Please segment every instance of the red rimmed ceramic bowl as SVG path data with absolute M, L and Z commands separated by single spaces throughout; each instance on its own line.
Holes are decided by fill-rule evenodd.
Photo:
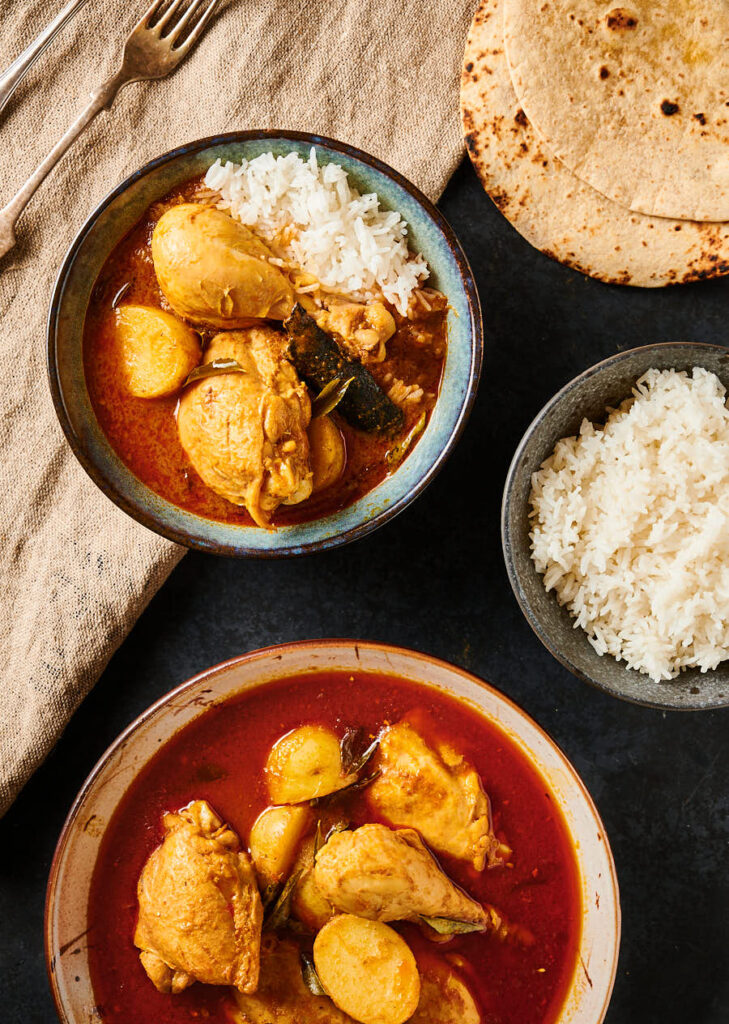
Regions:
M 259 700 L 286 679 L 304 687 L 317 675 L 318 698 L 326 705 L 337 694 L 333 682 L 329 694 L 325 675 L 345 674 L 354 687 L 366 685 L 368 677 L 395 677 L 403 687 L 417 685 L 419 700 L 433 703 L 453 698 L 473 716 L 485 716 L 488 728 L 503 736 L 529 764 L 559 814 L 575 858 L 578 896 L 574 948 L 560 1003 L 546 1018 L 550 1024 L 601 1024 L 607 1010 L 617 967 L 620 932 L 620 914 L 617 879 L 607 837 L 594 805 L 573 767 L 547 734 L 510 700 L 469 673 L 426 655 L 386 645 L 345 640 L 292 643 L 253 652 L 203 672 L 161 699 L 131 725 L 104 754 L 77 797 L 65 824 L 52 865 L 47 894 L 45 936 L 49 977 L 60 1020 L 65 1024 L 101 1024 L 106 1018 L 92 985 L 90 965 L 98 939 L 88 915 L 93 872 L 107 831 L 119 835 L 119 807 L 124 807 L 142 771 L 147 779 L 167 747 L 176 748 L 181 732 L 198 730 L 229 701 Z

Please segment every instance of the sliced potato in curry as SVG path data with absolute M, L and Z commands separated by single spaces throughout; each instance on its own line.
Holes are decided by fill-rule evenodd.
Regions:
M 171 207 L 157 222 L 152 235 L 151 248 L 156 276 L 164 296 L 178 315 L 195 323 L 221 329 L 246 326 L 252 317 L 283 320 L 293 308 L 293 292 L 291 284 L 278 267 L 269 262 L 273 254 L 263 242 L 246 227 L 222 211 L 208 205 L 193 203 L 183 203 Z
M 319 931 L 336 913 L 331 903 L 326 899 L 317 886 L 314 874 L 315 858 L 315 836 L 312 835 L 303 840 L 292 868 L 292 874 L 299 873 L 299 877 L 293 892 L 291 903 L 291 912 L 294 917 L 312 932 Z
M 236 1024 L 351 1024 L 351 1018 L 336 1007 L 328 996 L 313 995 L 304 983 L 298 945 L 291 940 L 280 939 L 273 935 L 265 935 L 262 942 L 259 985 L 254 994 L 235 993 L 238 1012 L 233 1011 Z
M 202 352 L 199 336 L 188 326 L 172 315 L 158 308 L 135 305 L 122 305 L 113 310 L 113 327 L 115 339 L 119 346 L 120 367 L 128 391 L 136 397 L 150 399 L 172 394 L 180 388 L 189 374 L 201 360 Z
M 261 889 L 283 880 L 288 874 L 296 855 L 303 836 L 312 822 L 312 815 L 308 806 L 295 806 L 285 805 L 269 807 L 258 816 L 251 829 L 249 840 L 249 848 Z
M 342 765 L 340 740 L 332 730 L 320 725 L 305 725 L 288 733 L 276 742 L 269 753 L 265 768 L 270 797 L 276 803 L 297 804 L 334 793 L 356 781 L 356 775 L 345 775 Z
M 178 993 L 196 981 L 214 985 L 230 985 L 243 992 L 254 991 L 258 982 L 262 908 L 253 868 L 249 857 L 240 847 L 238 836 L 218 818 L 206 801 L 194 801 L 176 813 L 164 815 L 165 839 L 147 860 L 138 883 L 139 917 L 134 939 L 143 967 L 159 992 Z
M 332 419 L 327 414 L 311 419 L 307 432 L 310 449 L 310 461 L 313 477 L 313 494 L 334 485 L 341 476 L 344 470 L 346 458 L 346 449 L 343 435 Z
M 488 928 L 489 919 L 483 907 L 447 877 L 415 831 L 411 829 L 393 830 L 382 824 L 369 823 L 355 830 L 334 833 L 317 853 L 314 875 L 317 886 L 324 898 L 341 911 L 380 921 L 408 920 L 419 921 L 421 916 L 449 918 Z
M 444 960 L 428 957 L 418 960 L 421 983 L 421 991 L 418 1006 L 410 1020 L 412 1024 L 481 1024 L 482 1018 L 471 992 L 460 974 Z
M 388 925 L 348 914 L 335 916 L 318 934 L 314 943 L 314 962 L 319 979 L 324 989 L 339 1008 L 361 1024 L 404 1024 L 416 1010 L 420 995 L 420 979 L 415 959 L 405 940 Z
M 205 354 L 205 364 L 221 359 L 235 359 L 243 371 L 206 378 L 186 388 L 179 404 L 177 423 L 180 442 L 195 469 L 207 486 L 234 504 L 245 506 L 257 525 L 269 527 L 271 514 L 280 504 L 295 504 L 308 498 L 312 489 L 312 475 L 309 465 L 309 444 L 306 432 L 310 417 L 310 401 L 305 387 L 284 355 L 283 336 L 266 325 L 215 335 Z M 289 803 L 294 801 L 274 798 L 275 803 Z
M 381 773 L 367 791 L 367 797 L 374 810 L 393 825 L 415 828 L 434 850 L 471 863 L 478 871 L 504 863 L 512 851 L 494 835 L 490 802 L 478 774 L 470 763 L 452 747 L 444 743 L 432 748 L 406 720 L 386 729 L 381 738 L 376 763 Z

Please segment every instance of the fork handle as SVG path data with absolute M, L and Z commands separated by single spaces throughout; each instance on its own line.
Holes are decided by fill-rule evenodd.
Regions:
M 67 4 L 39 35 L 12 63 L 0 76 L 0 112 L 4 108 L 19 83 L 27 72 L 33 65 L 57 33 L 62 29 L 69 19 L 83 7 L 87 0 L 70 0 Z
M 4 256 L 15 244 L 15 225 L 30 200 L 39 186 L 79 136 L 100 111 L 111 106 L 120 88 L 132 79 L 122 72 L 118 72 L 94 91 L 91 95 L 89 103 L 46 157 L 15 195 L 0 212 L 0 257 Z

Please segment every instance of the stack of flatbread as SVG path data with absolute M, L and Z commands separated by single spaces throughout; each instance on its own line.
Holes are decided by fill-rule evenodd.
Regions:
M 635 0 L 624 8 L 596 0 L 482 0 L 467 41 L 461 89 L 463 127 L 470 156 L 488 194 L 517 230 L 533 245 L 566 265 L 607 282 L 650 287 L 693 281 L 729 273 L 729 0 Z

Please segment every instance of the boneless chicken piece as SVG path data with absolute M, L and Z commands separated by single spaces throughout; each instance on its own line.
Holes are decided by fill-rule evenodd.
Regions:
M 469 896 L 446 876 L 417 833 L 411 829 L 392 830 L 383 824 L 365 824 L 354 831 L 344 831 L 333 834 L 317 854 L 314 872 L 315 883 L 326 900 L 342 912 L 380 921 L 419 920 L 420 916 L 442 917 L 488 927 L 489 919 L 483 907 Z
M 152 236 L 151 248 L 155 272 L 161 289 L 176 314 L 192 322 L 217 328 L 243 327 L 252 318 L 283 319 L 289 315 L 293 306 L 293 291 L 290 283 L 277 266 L 269 262 L 272 254 L 268 247 L 247 228 L 222 211 L 205 204 L 185 203 L 171 207 L 158 221 Z
M 345 302 L 332 304 L 329 309 L 322 309 L 315 314 L 316 322 L 321 329 L 337 335 L 351 355 L 365 363 L 370 362 L 382 362 L 386 357 L 386 343 L 396 331 L 396 325 L 393 316 L 382 302 L 374 301 L 365 305 L 357 303 Z
M 238 1012 L 235 1019 L 242 1024 L 352 1024 L 351 1018 L 337 1008 L 327 996 L 312 994 L 304 982 L 298 946 L 292 941 L 267 934 L 262 941 L 259 985 L 254 994 L 235 993 Z
M 368 790 L 368 798 L 374 810 L 394 825 L 415 827 L 434 850 L 471 863 L 478 870 L 505 862 L 512 851 L 494 835 L 490 802 L 477 772 L 462 756 L 449 746 L 442 744 L 435 750 L 405 721 L 386 729 L 381 738 L 377 765 L 381 773 Z
M 205 354 L 205 363 L 226 359 L 236 360 L 244 371 L 208 377 L 188 387 L 180 400 L 177 422 L 180 441 L 195 469 L 209 487 L 233 504 L 245 506 L 257 524 L 266 527 L 274 510 L 281 504 L 295 504 L 309 497 L 312 487 L 307 431 L 311 408 L 307 390 L 286 358 L 282 336 L 272 329 L 264 326 L 220 334 L 214 337 Z
M 214 985 L 230 985 L 242 992 L 254 991 L 258 982 L 262 908 L 253 867 L 235 832 L 221 821 L 206 801 L 195 801 L 176 813 L 169 813 L 164 816 L 165 837 L 163 843 L 149 856 L 138 882 L 139 917 L 134 939 L 144 969 L 159 991 L 178 993 L 196 981 Z

